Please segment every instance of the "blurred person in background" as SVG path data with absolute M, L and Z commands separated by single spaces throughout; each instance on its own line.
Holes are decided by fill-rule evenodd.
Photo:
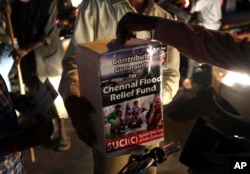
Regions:
M 45 0 L 41 1 L 31 0 L 13 0 L 10 5 L 11 5 L 10 11 L 14 34 L 17 39 L 18 48 L 14 49 L 12 54 L 14 58 L 19 60 L 24 84 L 27 89 L 29 94 L 34 95 L 47 77 L 51 80 L 53 85 L 55 85 L 56 80 L 59 82 L 62 69 L 61 64 L 61 60 L 64 54 L 64 52 L 57 28 L 56 23 L 57 9 L 56 0 Z M 70 142 L 69 137 L 66 133 L 63 116 L 58 114 L 57 107 L 53 104 L 49 111 L 50 117 L 58 120 L 58 125 L 59 141 L 57 149 L 62 151 L 70 149 Z
M 62 62 L 63 66 L 63 71 L 59 89 L 59 91 L 63 98 L 65 106 L 80 139 L 93 149 L 94 169 L 94 174 L 104 173 L 111 174 L 118 173 L 128 161 L 130 155 L 125 155 L 112 158 L 107 158 L 101 155 L 93 146 L 95 144 L 96 136 L 94 132 L 93 125 L 90 120 L 90 113 L 95 110 L 92 106 L 84 97 L 80 97 L 80 92 L 77 68 L 75 57 L 75 47 L 77 44 L 99 40 L 108 39 L 114 39 L 116 36 L 116 29 L 117 23 L 126 12 L 130 12 L 154 16 L 160 16 L 164 18 L 172 19 L 171 15 L 156 4 L 155 4 L 153 0 L 115 0 L 117 1 L 109 0 L 84 0 L 79 7 L 78 15 L 76 21 L 73 36 Z M 163 103 L 168 104 L 176 94 L 179 87 L 179 52 L 172 47 L 167 47 L 168 61 L 168 68 L 162 73 L 164 74 L 163 81 Z M 152 32 L 139 32 L 135 34 L 137 38 L 148 39 L 152 38 Z M 152 167 L 147 171 L 152 174 L 157 172 L 155 167 Z M 153 146 L 159 146 L 157 144 Z
M 190 9 L 190 12 L 193 16 L 191 22 L 190 20 L 191 23 L 203 26 L 209 29 L 218 30 L 219 30 L 221 26 L 222 12 L 222 0 L 209 0 L 211 1 L 205 0 L 182 0 L 183 4 L 183 7 L 186 8 Z M 186 75 L 182 83 L 183 87 L 186 89 L 190 89 L 194 86 L 192 84 L 194 83 L 205 87 L 210 84 L 211 76 L 211 66 L 202 64 L 200 64 L 194 60 L 190 59 L 188 59 L 187 65 L 188 63 Z

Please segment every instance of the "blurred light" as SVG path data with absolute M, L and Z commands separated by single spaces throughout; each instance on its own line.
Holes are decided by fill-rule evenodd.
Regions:
M 67 38 L 67 39 L 61 37 L 60 39 L 62 40 L 62 43 L 64 51 L 66 51 L 70 42 L 71 39 Z
M 190 0 L 184 0 L 183 2 L 183 6 L 184 8 L 188 8 L 190 4 Z
M 22 2 L 26 3 L 30 1 L 31 0 L 20 0 L 20 2 Z
M 244 136 L 234 135 L 233 137 L 237 139 L 238 139 L 242 140 L 246 138 Z
M 78 7 L 82 1 L 83 0 L 71 0 L 72 6 L 74 7 Z
M 56 19 L 55 23 L 58 24 L 60 23 L 60 20 L 58 19 Z
M 221 82 L 229 86 L 233 86 L 239 84 L 245 86 L 250 86 L 250 77 L 249 75 L 237 72 L 227 71 L 227 72 L 222 79 L 222 81 Z
M 151 70 L 152 58 L 155 51 L 155 49 L 151 46 L 149 45 L 147 49 L 147 53 L 148 53 L 150 57 L 149 61 L 149 65 L 148 72 L 152 71 Z

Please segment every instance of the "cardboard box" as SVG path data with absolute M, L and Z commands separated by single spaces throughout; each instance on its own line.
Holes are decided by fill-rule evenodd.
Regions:
M 163 125 L 162 98 L 162 90 L 161 86 L 162 74 L 161 70 L 162 56 L 162 46 L 160 42 L 136 39 L 132 39 L 124 45 L 117 44 L 110 40 L 104 40 L 80 44 L 76 46 L 76 59 L 78 67 L 79 78 L 81 95 L 86 97 L 95 108 L 96 113 L 91 116 L 92 121 L 95 126 L 95 132 L 97 136 L 97 141 L 96 148 L 104 155 L 108 157 L 112 157 L 129 153 L 140 145 L 147 145 L 162 141 L 164 137 Z M 149 112 L 151 106 L 153 107 L 152 112 Z M 146 120 L 148 120 L 152 123 L 147 124 Z M 133 106 L 137 104 L 138 108 Z

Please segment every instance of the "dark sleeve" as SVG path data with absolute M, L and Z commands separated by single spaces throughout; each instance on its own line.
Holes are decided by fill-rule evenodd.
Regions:
M 223 68 L 228 70 L 245 72 L 250 74 L 250 44 L 249 40 L 245 39 L 237 39 L 233 37 L 228 33 L 220 32 L 221 31 L 208 30 L 201 26 L 195 25 L 188 25 L 179 22 L 162 19 L 160 19 L 155 29 L 155 39 L 159 40 L 165 43 L 177 48 L 182 54 L 197 61 L 201 63 L 206 63 Z
M 5 136 L 4 138 L 0 138 L 0 156 L 6 155 L 11 153 L 15 153 L 26 149 L 47 143 L 50 139 L 51 136 L 53 132 L 53 124 L 52 119 L 48 121 L 42 122 L 38 124 L 29 127 L 29 128 L 22 130 L 20 130 L 14 134 L 13 134 L 9 136 Z
M 50 44 L 52 39 L 54 39 L 51 37 L 53 37 L 55 32 L 57 32 L 57 29 L 55 24 L 56 20 L 57 8 L 56 1 L 54 0 L 50 1 L 46 1 L 50 3 L 48 7 L 48 12 L 43 33 L 40 37 L 41 42 L 42 41 L 47 45 L 49 45 Z

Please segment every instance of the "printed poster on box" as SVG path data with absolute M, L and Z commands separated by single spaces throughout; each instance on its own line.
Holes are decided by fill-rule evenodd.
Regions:
M 163 115 L 161 98 L 162 72 L 161 65 L 163 61 L 162 56 L 162 45 L 158 42 L 150 42 L 151 43 L 137 45 L 135 46 L 122 48 L 113 46 L 113 48 L 106 52 L 99 54 L 99 70 L 98 70 L 101 100 L 101 107 L 104 137 L 105 153 L 108 156 L 113 156 L 112 153 L 119 154 L 128 153 L 129 149 L 139 145 L 147 145 L 162 141 L 164 137 L 163 124 Z

